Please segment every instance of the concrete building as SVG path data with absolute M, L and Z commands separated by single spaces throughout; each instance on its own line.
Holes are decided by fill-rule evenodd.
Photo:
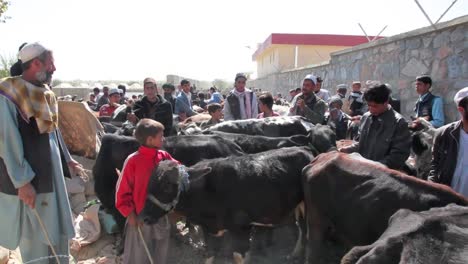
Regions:
M 258 47 L 251 59 L 257 62 L 257 79 L 271 74 L 278 73 L 285 70 L 321 64 L 329 61 L 330 57 L 330 53 L 338 51 L 361 44 L 369 42 L 365 36 L 341 35 L 309 34 L 283 34 L 273 33 L 261 44 Z M 373 39 L 374 35 L 368 38 Z

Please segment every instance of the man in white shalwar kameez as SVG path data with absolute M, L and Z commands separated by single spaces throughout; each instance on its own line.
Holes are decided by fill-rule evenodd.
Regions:
M 69 155 L 65 148 L 58 132 L 58 109 L 55 96 L 48 86 L 55 68 L 52 52 L 36 42 L 24 46 L 19 55 L 22 61 L 23 75 L 0 80 L 0 234 L 0 246 L 13 250 L 19 247 L 23 263 L 52 255 L 49 246 L 33 210 L 37 211 L 49 234 L 52 243 L 58 255 L 69 255 L 69 240 L 74 237 L 73 221 L 64 181 L 64 171 L 68 165 L 78 165 Z M 55 263 L 54 257 L 34 263 Z M 61 263 L 68 263 L 68 259 L 61 258 Z

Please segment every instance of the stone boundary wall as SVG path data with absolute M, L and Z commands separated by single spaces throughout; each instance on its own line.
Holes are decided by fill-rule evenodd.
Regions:
M 290 89 L 302 86 L 302 80 L 305 75 L 311 73 L 324 77 L 324 88 L 335 94 L 336 85 L 343 83 L 350 85 L 352 81 L 359 80 L 363 83 L 367 80 L 377 80 L 391 85 L 394 97 L 401 99 L 401 111 L 406 118 L 413 114 L 414 104 L 418 97 L 414 87 L 415 77 L 423 73 L 430 74 L 433 80 L 433 93 L 444 98 L 444 107 L 447 123 L 458 119 L 458 113 L 453 102 L 453 96 L 460 89 L 468 86 L 468 16 L 463 16 L 447 22 L 437 24 L 435 29 L 431 26 L 360 45 L 341 51 L 332 53 L 329 63 L 318 66 L 284 71 L 259 79 L 249 81 L 248 86 L 270 91 L 276 93 L 280 92 L 287 97 Z

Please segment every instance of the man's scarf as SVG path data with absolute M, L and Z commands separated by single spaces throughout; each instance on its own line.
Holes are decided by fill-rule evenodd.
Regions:
M 235 88 L 234 90 L 234 94 L 239 98 L 243 97 L 242 98 L 244 99 L 245 109 L 246 118 L 248 119 L 253 118 L 252 115 L 252 110 L 251 99 L 250 97 L 252 96 L 250 92 L 249 94 L 249 90 L 246 89 L 242 92 L 238 92 Z
M 28 123 L 31 117 L 35 118 L 38 127 L 39 133 L 49 133 L 55 130 L 58 126 L 58 106 L 55 95 L 47 85 L 43 87 L 38 87 L 22 79 L 20 75 L 16 77 L 9 77 L 0 80 L 0 94 L 4 96 L 15 104 L 18 111 L 23 119 Z

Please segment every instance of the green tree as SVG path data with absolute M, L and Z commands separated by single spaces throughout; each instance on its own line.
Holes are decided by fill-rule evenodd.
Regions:
M 233 83 L 222 79 L 214 79 L 212 83 L 218 90 L 220 92 L 225 94 L 229 92 L 232 88 L 233 87 Z
M 1 55 L 0 53 L 0 78 L 2 78 L 10 76 L 10 68 L 16 61 L 15 57 L 10 55 L 11 56 Z
M 10 2 L 5 0 L 0 0 L 0 23 L 4 23 L 9 17 L 8 17 L 4 15 L 7 11 L 10 4 Z
M 54 87 L 60 85 L 63 81 L 59 79 L 52 79 L 52 83 L 51 87 Z

